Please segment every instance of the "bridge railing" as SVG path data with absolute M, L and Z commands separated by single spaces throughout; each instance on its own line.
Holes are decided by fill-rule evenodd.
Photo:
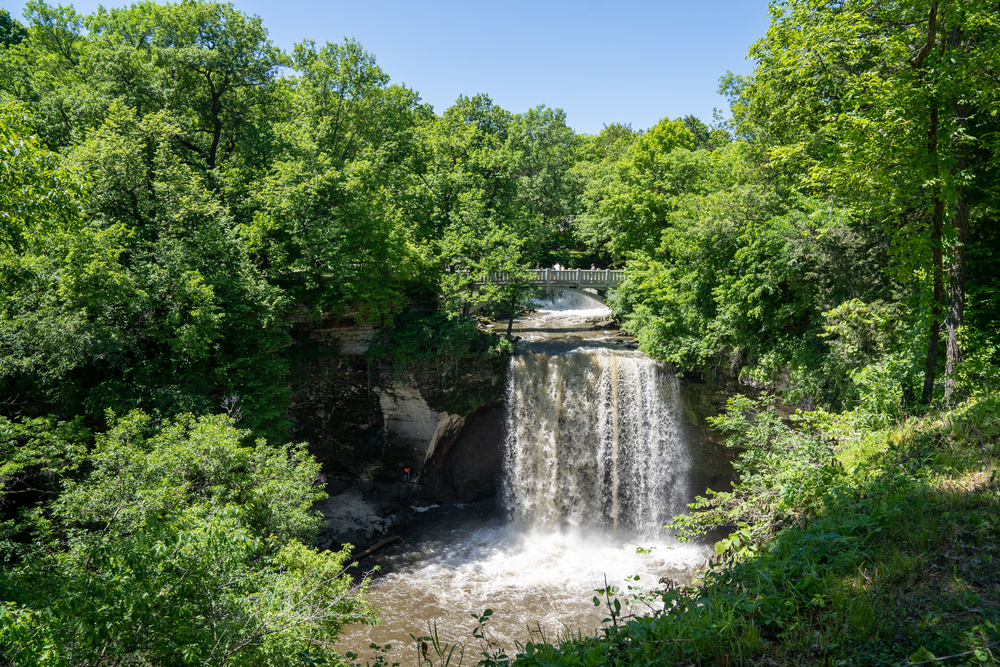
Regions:
M 536 285 L 571 285 L 579 287 L 598 287 L 607 288 L 616 287 L 624 278 L 624 270 L 600 270 L 566 269 L 559 270 L 551 269 L 534 269 L 529 272 L 536 274 L 530 282 Z M 507 283 L 510 274 L 502 273 L 489 274 L 484 282 L 499 283 Z

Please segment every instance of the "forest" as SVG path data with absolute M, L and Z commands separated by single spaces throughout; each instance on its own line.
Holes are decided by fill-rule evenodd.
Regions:
M 406 366 L 443 356 L 508 356 L 511 338 L 483 330 L 471 309 L 511 319 L 536 295 L 526 271 L 537 266 L 625 268 L 625 281 L 609 298 L 615 318 L 647 355 L 702 383 L 730 376 L 762 397 L 734 396 L 716 424 L 740 453 L 734 490 L 702 497 L 672 527 L 690 539 L 724 527 L 718 560 L 695 586 L 653 591 L 663 610 L 629 617 L 609 594 L 609 621 L 599 635 L 482 652 L 484 664 L 701 665 L 1000 664 L 1000 7 L 984 0 L 773 1 L 769 30 L 749 51 L 755 71 L 719 79 L 730 113 L 663 120 L 646 130 L 613 123 L 594 135 L 574 132 L 561 109 L 504 110 L 480 92 L 437 111 L 390 77 L 358 41 L 299 42 L 289 54 L 273 46 L 260 19 L 219 1 L 143 2 L 88 14 L 31 0 L 21 21 L 0 9 L 0 665 L 344 665 L 335 638 L 347 623 L 377 623 L 348 553 L 315 550 L 320 467 L 305 444 L 288 444 L 290 314 L 333 315 L 378 327 L 384 335 L 369 353 Z M 791 420 L 777 417 L 776 403 L 797 409 Z

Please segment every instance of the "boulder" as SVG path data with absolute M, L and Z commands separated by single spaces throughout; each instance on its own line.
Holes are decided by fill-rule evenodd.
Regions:
M 436 451 L 443 452 L 439 463 L 435 463 L 432 456 L 429 465 L 421 475 L 420 483 L 426 486 L 429 494 L 439 502 L 469 502 L 497 498 L 503 469 L 505 430 L 505 407 L 502 399 L 481 406 L 464 419 L 464 424 L 445 453 L 442 445 L 435 445 Z
M 369 542 L 376 535 L 382 534 L 386 527 L 384 518 L 379 514 L 377 505 L 363 499 L 360 489 L 351 489 L 339 495 L 326 498 L 314 504 L 314 508 L 323 514 L 326 524 L 317 537 L 316 544 L 321 549 L 339 548 L 341 544 L 349 543 L 355 546 Z
M 441 470 L 453 444 L 461 432 L 465 424 L 465 419 L 458 415 L 451 415 L 446 412 L 441 412 L 438 417 L 438 424 L 428 444 L 421 473 L 422 477 L 433 476 Z

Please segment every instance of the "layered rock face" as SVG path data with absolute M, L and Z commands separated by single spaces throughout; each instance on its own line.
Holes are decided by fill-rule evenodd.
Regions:
M 502 401 L 505 385 L 506 360 L 469 359 L 453 364 L 442 361 L 434 367 L 399 369 L 363 356 L 372 335 L 370 326 L 353 327 L 341 320 L 312 321 L 305 318 L 294 323 L 293 367 L 291 372 L 293 439 L 310 443 L 310 449 L 320 461 L 327 478 L 355 484 L 370 482 L 387 483 L 404 482 L 404 470 L 409 467 L 411 480 L 424 485 L 419 495 L 429 502 L 473 501 L 495 497 L 502 466 L 503 428 Z

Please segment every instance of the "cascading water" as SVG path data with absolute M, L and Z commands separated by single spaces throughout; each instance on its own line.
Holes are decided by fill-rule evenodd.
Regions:
M 708 555 L 704 547 L 677 544 L 661 528 L 692 499 L 687 479 L 688 451 L 680 429 L 679 384 L 668 369 L 622 344 L 614 332 L 594 331 L 591 320 L 609 315 L 609 311 L 585 296 L 564 293 L 536 304 L 537 312 L 516 321 L 515 330 L 523 339 L 510 363 L 507 392 L 507 461 L 502 503 L 508 519 L 471 507 L 451 509 L 423 526 L 419 537 L 374 559 L 387 570 L 373 582 L 367 598 L 383 610 L 380 627 L 351 626 L 344 631 L 342 647 L 364 653 L 370 642 L 408 646 L 434 622 L 445 642 L 470 642 L 471 613 L 493 608 L 492 632 L 508 649 L 531 638 L 526 628 L 543 633 L 550 642 L 568 630 L 590 633 L 607 613 L 591 605 L 594 590 L 608 583 L 625 587 L 626 577 L 639 575 L 639 585 L 655 585 L 661 576 L 685 582 Z
M 504 501 L 517 524 L 550 530 L 562 526 L 603 528 L 615 535 L 650 537 L 662 533 L 662 526 L 682 510 L 689 497 L 686 481 L 688 455 L 679 428 L 679 388 L 676 379 L 663 366 L 638 353 L 604 348 L 580 348 L 557 355 L 536 352 L 517 355 L 511 359 L 507 396 L 507 457 Z

